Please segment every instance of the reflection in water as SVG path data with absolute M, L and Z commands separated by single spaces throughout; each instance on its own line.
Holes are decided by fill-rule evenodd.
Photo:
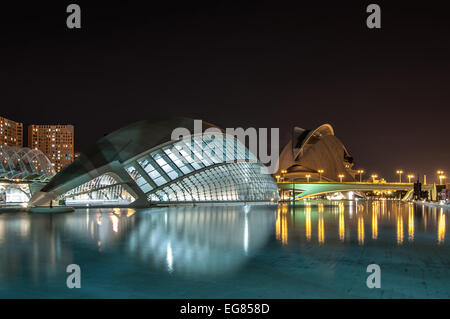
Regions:
M 322 203 L 318 204 L 318 211 L 319 213 L 323 213 L 324 211 L 324 205 L 325 204 Z M 308 205 L 309 209 L 310 211 L 311 209 L 311 205 Z
M 130 230 L 126 240 L 126 253 L 142 261 L 175 273 L 223 274 L 232 270 L 244 262 L 248 255 L 255 253 L 268 239 L 273 228 L 275 207 L 253 207 L 246 213 L 244 206 L 219 206 L 217 207 L 175 207 L 164 209 L 157 213 L 153 210 L 141 211 L 138 216 L 138 220 L 135 227 Z M 282 217 L 282 233 L 287 234 L 287 221 L 285 212 Z
M 306 217 L 305 215 L 306 221 L 305 220 L 306 228 L 306 238 L 309 242 L 311 239 L 311 206 L 307 206 L 309 207 L 306 207 Z M 323 210 L 323 206 L 322 204 L 322 208 Z M 320 207 L 319 205 L 319 209 L 320 211 Z
M 403 216 L 399 214 L 398 216 L 397 214 L 397 242 L 400 246 L 403 242 Z
M 439 216 L 436 208 L 397 201 L 386 200 L 380 201 L 317 201 L 310 200 L 303 205 L 299 204 L 288 214 L 289 205 L 279 205 L 279 212 L 276 227 L 276 238 L 284 245 L 288 245 L 287 238 L 298 236 L 304 240 L 319 244 L 330 244 L 335 242 L 346 243 L 354 240 L 361 246 L 365 245 L 369 239 L 374 240 L 380 240 L 384 234 L 398 245 L 403 245 L 407 237 L 408 243 L 414 243 L 418 229 L 425 229 L 425 224 L 433 222 L 435 226 L 434 231 L 438 238 L 439 244 L 444 242 L 446 227 L 446 211 L 442 210 Z M 371 230 L 371 237 L 366 237 L 366 226 Z
M 427 229 L 427 214 L 425 212 L 425 207 L 423 204 L 421 207 L 423 221 L 424 227 L 425 232 Z
M 283 244 L 287 244 L 288 240 L 288 235 L 287 218 L 287 209 L 282 216 L 282 240 Z
M 142 287 L 141 280 L 158 283 L 150 288 L 164 286 L 168 278 L 180 286 L 183 293 L 195 278 L 200 279 L 202 288 L 207 276 L 219 277 L 252 278 L 259 283 L 263 277 L 255 277 L 259 266 L 267 260 L 274 271 L 285 265 L 292 268 L 288 261 L 278 259 L 284 253 L 302 254 L 303 259 L 322 265 L 322 257 L 312 258 L 323 253 L 343 260 L 350 256 L 359 256 L 362 249 L 368 254 L 384 254 L 384 248 L 391 249 L 393 244 L 403 245 L 399 249 L 432 254 L 443 251 L 450 243 L 445 242 L 447 210 L 395 201 L 309 201 L 302 205 L 256 206 L 177 207 L 139 210 L 127 209 L 78 209 L 74 214 L 38 215 L 23 213 L 0 214 L 0 295 L 10 296 L 10 286 L 19 285 L 24 292 L 31 291 L 30 284 L 38 284 L 60 286 L 56 283 L 62 282 L 61 290 L 65 289 L 66 265 L 73 263 L 86 265 L 88 270 L 99 269 L 94 277 L 105 282 L 121 280 L 125 286 L 129 278 L 131 287 Z M 440 244 L 439 250 L 428 248 Z M 300 270 L 297 258 L 292 258 Z M 271 240 L 277 244 L 266 244 Z
M 167 252 L 166 259 L 168 272 L 171 273 L 173 272 L 173 256 L 172 251 L 171 242 L 168 242 L 167 245 Z
M 97 254 L 108 254 L 109 258 L 119 264 L 124 260 L 133 261 L 150 265 L 152 269 L 171 273 L 224 274 L 236 268 L 259 249 L 269 239 L 275 220 L 275 206 L 224 206 L 208 207 L 185 207 L 141 210 L 137 212 L 132 209 L 81 209 L 72 214 L 40 215 L 22 213 L 4 214 L 0 215 L 0 284 L 17 276 L 43 279 L 48 276 L 65 275 L 65 267 L 72 263 L 83 263 L 83 255 L 89 256 L 93 252 Z M 287 241 L 287 220 L 285 212 L 282 217 L 283 238 Z M 74 252 L 80 250 L 84 252 L 74 261 Z
M 408 208 L 409 212 L 408 213 L 408 241 L 412 242 L 414 239 L 414 208 L 412 204 L 410 204 Z
M 112 214 L 111 213 L 110 217 L 112 224 L 112 228 L 115 233 L 117 233 L 119 230 L 119 219 L 116 215 Z
M 344 241 L 345 237 L 345 222 L 344 213 L 344 209 L 340 209 L 339 212 L 339 239 L 342 241 Z
M 2 244 L 2 243 L 5 239 L 5 223 L 3 219 L 0 219 L 0 244 Z
M 378 237 L 378 215 L 379 209 L 378 202 L 373 202 L 372 205 L 372 239 L 377 239 Z M 375 204 L 376 203 L 378 204 Z
M 365 237 L 364 228 L 364 218 L 362 213 L 358 214 L 358 243 L 363 246 Z
M 377 211 L 372 211 L 372 239 L 377 239 L 378 237 L 378 216 Z
M 325 237 L 324 220 L 323 213 L 319 213 L 318 224 L 318 241 L 321 245 L 322 244 L 325 242 Z
M 72 263 L 73 259 L 71 250 L 64 241 L 60 241 L 65 229 L 59 227 L 60 218 L 55 216 L 29 215 L 25 213 L 0 214 L 0 288 L 6 282 L 16 277 L 27 277 L 33 282 L 38 280 L 38 278 L 46 278 L 51 274 L 59 270 L 58 262 L 62 262 L 66 265 Z M 65 272 L 65 268 L 60 270 Z
M 339 202 L 338 206 L 338 210 L 339 212 L 344 211 L 345 206 L 343 202 Z M 349 205 L 350 208 L 352 205 Z
M 283 244 L 287 244 L 288 239 L 287 218 L 288 211 L 289 207 L 288 205 L 279 205 L 278 210 L 278 212 L 276 222 L 276 237 L 277 239 L 282 241 Z

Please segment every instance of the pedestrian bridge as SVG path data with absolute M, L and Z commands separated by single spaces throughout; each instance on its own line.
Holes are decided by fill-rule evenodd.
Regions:
M 407 195 L 413 192 L 414 183 L 377 183 L 355 182 L 345 182 L 341 183 L 333 182 L 312 182 L 308 183 L 302 182 L 279 182 L 278 185 L 280 191 L 293 191 L 298 194 L 295 195 L 295 199 L 300 199 L 312 196 L 329 193 L 348 191 L 395 191 L 402 190 L 407 191 Z

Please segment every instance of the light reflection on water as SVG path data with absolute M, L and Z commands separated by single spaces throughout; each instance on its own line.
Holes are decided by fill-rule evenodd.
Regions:
M 405 281 L 383 296 L 400 297 L 406 292 L 410 293 L 411 280 L 421 278 L 429 284 L 417 292 L 418 296 L 441 296 L 443 279 L 450 281 L 450 274 L 443 273 L 450 262 L 449 244 L 446 240 L 446 209 L 391 201 L 308 201 L 301 205 L 253 206 L 178 207 L 151 209 L 80 209 L 71 214 L 49 215 L 36 215 L 24 213 L 0 214 L 0 297 L 85 297 L 127 297 L 131 296 L 160 298 L 175 297 L 342 297 L 343 290 L 352 297 L 366 296 L 364 265 L 375 262 L 386 266 L 388 274 Z M 66 266 L 73 263 L 80 264 L 83 274 L 83 289 L 78 291 L 65 288 Z M 356 290 L 354 282 L 359 275 L 361 287 Z M 409 267 L 411 277 L 405 277 L 405 267 Z M 331 282 L 336 291 L 326 285 Z M 429 266 L 437 268 L 428 272 Z M 435 288 L 429 281 L 437 283 Z
M 294 207 L 284 203 L 279 205 L 276 223 L 276 238 L 284 245 L 288 244 L 290 238 L 295 237 L 299 233 L 304 233 L 300 238 L 296 237 L 294 241 L 302 241 L 302 237 L 307 242 L 311 241 L 320 244 L 334 243 L 338 240 L 343 243 L 356 240 L 359 245 L 364 245 L 369 238 L 375 242 L 379 237 L 379 233 L 384 231 L 385 238 L 394 240 L 397 245 L 402 245 L 406 242 L 414 244 L 416 229 L 426 234 L 435 233 L 435 244 L 441 244 L 445 243 L 446 223 L 446 209 L 396 201 L 340 201 L 326 202 L 325 206 L 328 214 L 324 213 L 324 202 L 306 200 L 304 204 L 299 204 Z M 371 232 L 367 234 L 366 228 Z

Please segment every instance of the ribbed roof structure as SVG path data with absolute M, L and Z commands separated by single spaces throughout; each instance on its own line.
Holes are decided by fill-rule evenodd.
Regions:
M 2 178 L 28 180 L 45 180 L 55 175 L 55 171 L 50 161 L 46 156 L 46 155 L 39 150 L 14 146 L 0 145 L 0 177 Z

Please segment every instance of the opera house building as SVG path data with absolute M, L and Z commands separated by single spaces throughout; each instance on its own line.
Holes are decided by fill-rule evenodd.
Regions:
M 205 131 L 199 133 L 194 131 L 194 119 L 178 118 L 158 122 L 142 121 L 129 125 L 103 137 L 89 150 L 81 155 L 71 164 L 66 166 L 38 191 L 33 194 L 30 204 L 34 206 L 44 206 L 63 201 L 68 206 L 118 206 L 143 207 L 159 204 L 166 204 L 230 202 L 270 202 L 279 200 L 277 184 L 265 167 L 248 149 L 234 137 L 228 135 L 214 125 L 203 122 L 203 130 L 214 127 L 221 134 L 210 134 Z M 191 135 L 175 140 L 171 138 L 173 130 L 181 127 L 187 129 Z
M 277 176 L 284 181 L 295 182 L 304 182 L 308 181 L 312 182 L 320 180 L 326 182 L 340 181 L 341 176 L 343 181 L 354 181 L 356 173 L 352 168 L 354 164 L 353 158 L 340 140 L 335 136 L 333 127 L 328 124 L 324 124 L 313 130 L 308 130 L 298 127 L 294 127 L 291 140 L 288 143 L 282 150 L 280 154 Z

